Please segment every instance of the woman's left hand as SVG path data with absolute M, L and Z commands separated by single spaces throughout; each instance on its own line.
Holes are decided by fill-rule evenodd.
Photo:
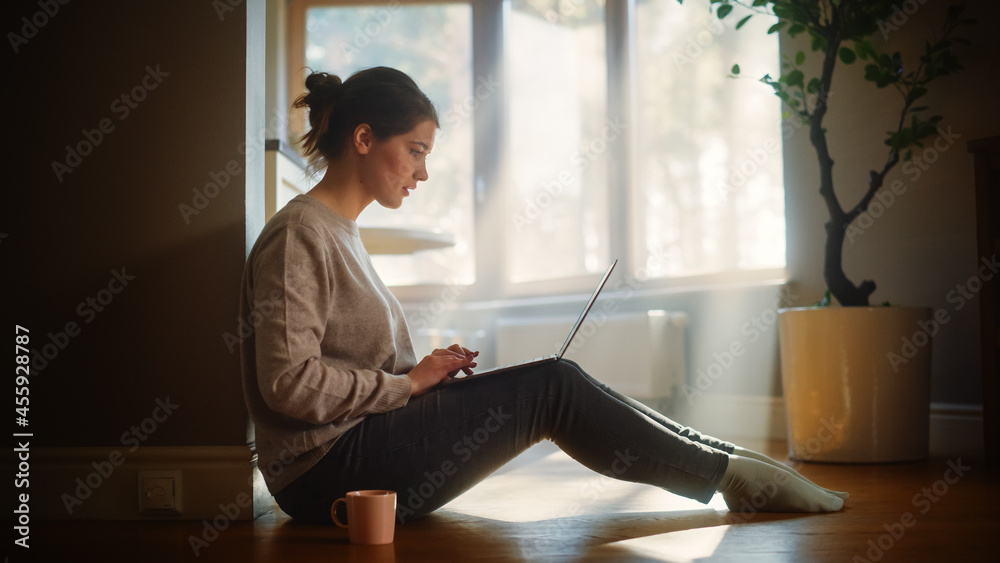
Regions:
M 467 358 L 475 358 L 480 353 L 477 351 L 472 351 L 456 343 L 448 347 L 449 351 L 464 355 Z M 476 363 L 472 362 L 471 364 L 461 369 L 449 373 L 449 377 L 455 377 L 460 370 L 469 375 L 473 374 L 472 368 L 476 367 Z

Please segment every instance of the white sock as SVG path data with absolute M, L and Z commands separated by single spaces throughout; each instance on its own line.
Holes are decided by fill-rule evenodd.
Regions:
M 849 492 L 838 491 L 822 487 L 816 484 L 790 467 L 765 455 L 755 451 L 736 446 L 733 453 L 739 456 L 754 459 L 788 471 L 798 478 L 804 481 L 844 500 L 849 499 Z
M 719 488 L 729 509 L 734 512 L 828 512 L 840 510 L 844 503 L 843 499 L 827 492 L 821 488 L 796 477 L 790 469 L 778 467 L 755 459 L 730 454 L 728 466 Z

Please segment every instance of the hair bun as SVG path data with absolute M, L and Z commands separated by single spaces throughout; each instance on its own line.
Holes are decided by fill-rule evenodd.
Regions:
M 357 127 L 362 123 L 368 125 L 376 139 L 384 140 L 411 130 L 424 121 L 429 120 L 440 127 L 436 110 L 431 102 L 411 78 L 401 71 L 386 67 L 373 67 L 356 72 L 344 81 L 339 76 L 322 72 L 310 72 L 305 80 L 306 92 L 299 95 L 293 104 L 294 109 L 307 109 L 310 128 L 300 139 L 304 156 L 309 158 L 311 170 L 318 170 L 317 163 L 329 163 L 344 154 Z
M 339 76 L 322 72 L 310 74 L 307 78 L 305 84 L 310 93 L 316 94 L 320 97 L 330 99 L 337 99 L 343 90 L 343 82 Z

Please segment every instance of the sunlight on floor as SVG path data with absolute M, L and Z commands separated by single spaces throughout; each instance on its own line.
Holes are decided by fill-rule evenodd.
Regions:
M 619 481 L 592 471 L 578 463 L 550 443 L 542 442 L 506 466 L 488 479 L 446 505 L 443 510 L 491 522 L 492 527 L 506 530 L 516 537 L 521 556 L 528 560 L 558 559 L 573 553 L 611 560 L 650 560 L 688 563 L 712 556 L 719 547 L 729 528 L 727 509 L 719 494 L 707 505 L 646 485 Z
M 631 539 L 609 544 L 609 547 L 619 547 L 626 548 L 630 554 L 656 561 L 668 561 L 674 563 L 690 563 L 704 559 L 713 555 L 729 529 L 729 525 L 684 530 Z
M 646 485 L 618 481 L 586 469 L 548 441 L 537 445 L 499 472 L 446 505 L 443 509 L 472 516 L 513 523 L 532 522 L 597 514 L 611 510 L 621 513 L 630 512 L 680 512 L 728 510 L 718 495 L 707 505 Z M 516 511 L 517 504 L 530 501 L 531 510 Z

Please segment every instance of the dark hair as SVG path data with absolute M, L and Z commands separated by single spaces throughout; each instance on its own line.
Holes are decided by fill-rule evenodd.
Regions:
M 309 92 L 298 97 L 292 107 L 309 109 L 310 131 L 302 136 L 304 155 L 308 157 L 311 167 L 319 167 L 340 155 L 357 126 L 364 123 L 370 126 L 376 139 L 382 141 L 411 130 L 421 122 L 428 119 L 440 126 L 436 110 L 430 101 L 409 76 L 398 70 L 386 67 L 374 67 L 357 72 L 342 82 L 339 76 L 320 72 L 311 73 L 304 82 Z

